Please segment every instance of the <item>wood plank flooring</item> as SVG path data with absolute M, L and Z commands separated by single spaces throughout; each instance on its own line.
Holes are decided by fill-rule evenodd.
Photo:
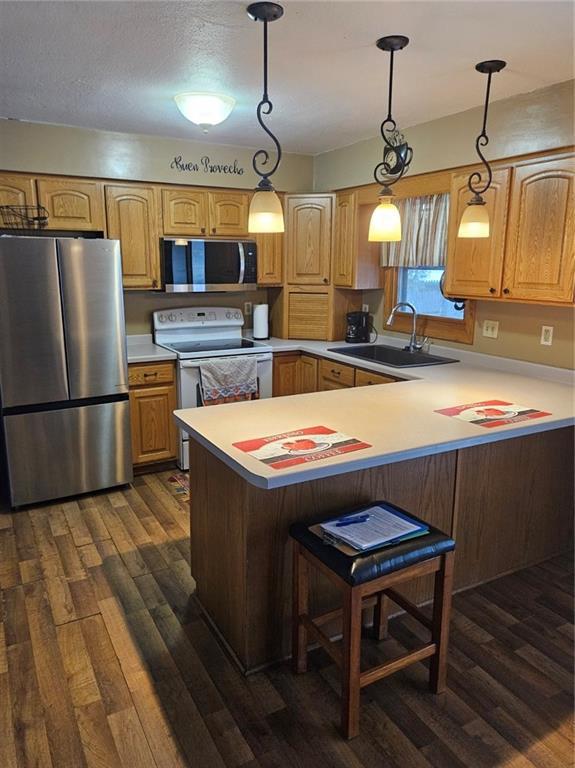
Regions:
M 0 516 L 0 767 L 5 768 L 178 768 L 258 768 L 426 768 L 563 768 L 573 764 L 572 728 L 573 578 L 571 558 L 559 557 L 455 597 L 447 693 L 437 698 L 426 692 L 426 668 L 422 663 L 364 690 L 361 708 L 361 736 L 348 743 L 336 731 L 340 706 L 338 670 L 320 649 L 310 654 L 310 672 L 294 677 L 286 663 L 244 679 L 220 646 L 195 603 L 189 565 L 189 519 L 187 506 L 169 482 L 170 473 L 140 476 L 130 488 Z M 390 621 L 391 638 L 379 644 L 365 642 L 367 664 L 425 640 L 425 631 L 407 616 Z

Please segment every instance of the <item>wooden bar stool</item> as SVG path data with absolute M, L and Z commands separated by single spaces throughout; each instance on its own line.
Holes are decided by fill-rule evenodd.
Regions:
M 308 635 L 322 646 L 342 670 L 342 703 L 341 726 L 344 737 L 351 739 L 359 734 L 359 708 L 361 688 L 421 660 L 431 657 L 429 686 L 432 692 L 440 693 L 446 688 L 446 667 L 453 574 L 454 540 L 432 526 L 429 533 L 405 542 L 354 556 L 346 555 L 334 546 L 324 543 L 320 537 L 311 531 L 309 523 L 295 523 L 290 529 L 293 545 L 293 612 L 292 659 L 295 672 L 301 673 L 307 670 Z M 408 612 L 431 631 L 431 640 L 417 649 L 365 671 L 360 672 L 360 654 L 363 606 L 374 603 L 374 620 L 373 631 L 376 639 L 383 639 L 387 633 L 387 620 L 390 600 Z M 309 565 L 313 565 L 338 587 L 343 596 L 343 608 L 311 619 L 308 612 Z M 415 605 L 395 590 L 396 585 L 435 572 L 433 612 L 431 620 Z M 343 641 L 340 649 L 320 627 L 343 614 Z M 387 505 L 404 512 L 388 502 L 373 502 Z

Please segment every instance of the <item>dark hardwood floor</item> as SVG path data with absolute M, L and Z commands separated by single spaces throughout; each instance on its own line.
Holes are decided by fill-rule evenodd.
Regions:
M 571 558 L 560 557 L 455 596 L 447 693 L 436 698 L 427 691 L 426 668 L 420 664 L 363 690 L 360 737 L 347 743 L 338 736 L 339 679 L 337 670 L 322 650 L 311 653 L 309 673 L 295 677 L 286 663 L 244 679 L 221 648 L 191 596 L 194 586 L 189 570 L 188 509 L 165 474 L 138 476 L 132 488 L 0 516 L 0 765 L 62 768 L 243 767 L 384 768 L 490 768 L 563 768 L 573 764 L 572 725 L 573 578 Z M 401 617 L 391 621 L 391 638 L 378 645 L 365 642 L 366 662 L 419 641 L 424 631 L 412 619 Z

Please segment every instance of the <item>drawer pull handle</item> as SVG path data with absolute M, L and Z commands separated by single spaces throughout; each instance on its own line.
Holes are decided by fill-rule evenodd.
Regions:
M 157 372 L 146 372 L 142 375 L 144 375 L 144 378 L 149 378 L 154 377 L 152 378 L 157 378 L 158 374 Z
M 339 371 L 335 369 L 331 369 L 331 373 L 337 376 L 341 375 L 341 371 Z

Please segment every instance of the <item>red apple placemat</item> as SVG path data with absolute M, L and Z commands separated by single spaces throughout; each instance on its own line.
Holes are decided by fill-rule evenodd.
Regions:
M 284 469 L 297 465 L 321 460 L 371 447 L 372 445 L 324 426 L 314 426 L 274 435 L 233 443 L 233 446 L 275 469 Z
M 437 413 L 456 418 L 469 423 L 488 428 L 498 427 L 504 425 L 552 415 L 548 412 L 545 412 L 515 403 L 499 400 L 489 400 L 456 406 L 434 411 Z

